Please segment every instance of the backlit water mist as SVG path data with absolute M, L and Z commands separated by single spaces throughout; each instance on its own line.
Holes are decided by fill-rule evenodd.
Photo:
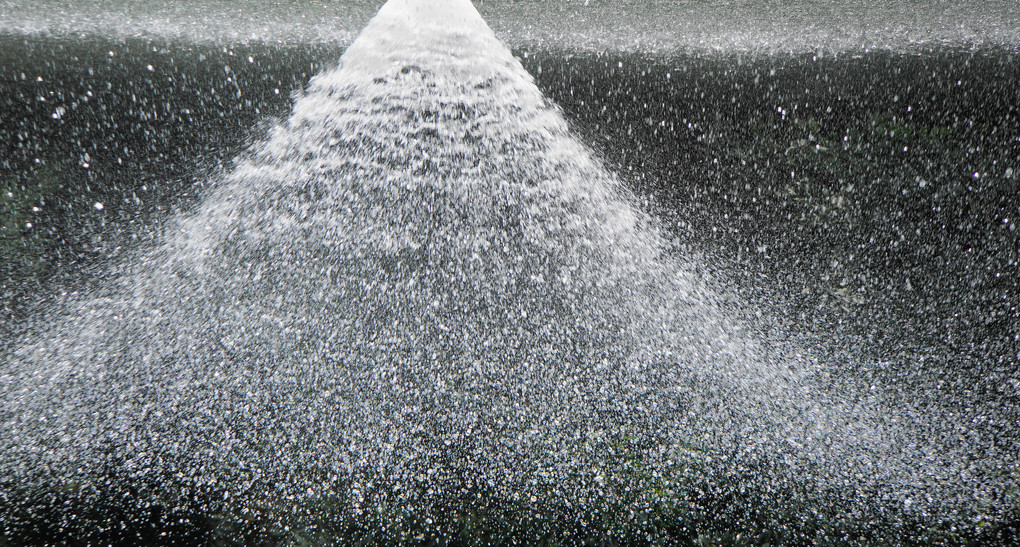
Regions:
M 982 402 L 996 428 L 962 425 L 949 408 L 910 403 L 911 385 L 877 390 L 856 362 L 820 361 L 808 327 L 769 307 L 761 291 L 726 288 L 725 279 L 752 282 L 713 263 L 713 249 L 684 242 L 676 218 L 698 219 L 698 210 L 662 213 L 643 203 L 626 181 L 648 184 L 619 151 L 601 150 L 602 123 L 575 127 L 467 0 L 388 1 L 333 66 L 316 74 L 277 121 L 206 184 L 199 198 L 174 215 L 163 215 L 150 240 L 112 257 L 86 289 L 54 299 L 7 344 L 0 372 L 0 462 L 4 525 L 15 538 L 59 532 L 100 538 L 127 519 L 217 518 L 216 532 L 238 542 L 253 528 L 279 542 L 348 542 L 352 530 L 378 541 L 534 539 L 562 533 L 563 541 L 664 537 L 679 541 L 765 529 L 784 542 L 810 542 L 806 529 L 825 530 L 848 541 L 923 541 L 926 534 L 1002 525 L 1015 507 L 1017 430 L 1010 397 Z M 104 505 L 115 494 L 124 517 L 89 516 L 99 524 L 77 524 L 74 506 Z M 239 101 L 245 95 L 228 65 L 223 71 Z

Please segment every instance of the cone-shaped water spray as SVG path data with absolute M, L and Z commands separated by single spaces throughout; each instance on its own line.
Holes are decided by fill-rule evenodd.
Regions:
M 640 420 L 665 400 L 651 395 L 674 387 L 661 378 L 679 358 L 694 368 L 746 373 L 735 383 L 759 381 L 765 376 L 748 360 L 743 342 L 731 340 L 716 309 L 681 269 L 661 264 L 661 241 L 646 217 L 630 205 L 618 183 L 570 133 L 561 113 L 547 101 L 510 51 L 497 40 L 468 2 L 388 3 L 343 57 L 338 68 L 315 77 L 289 119 L 253 150 L 195 216 L 186 220 L 170 256 L 205 295 L 202 300 L 217 301 L 221 344 L 233 351 L 261 354 L 267 345 L 280 347 L 264 357 L 278 366 L 292 366 L 298 383 L 311 381 L 304 358 L 329 380 L 348 376 L 347 387 L 366 382 L 345 397 L 371 411 L 344 410 L 344 419 L 370 420 L 362 434 L 372 437 L 397 427 L 396 444 L 410 442 L 405 426 L 435 422 L 423 436 L 436 444 L 430 457 L 448 458 L 445 447 L 468 442 L 473 460 L 494 458 L 493 468 L 517 474 L 520 458 L 564 459 L 550 450 L 564 434 L 581 441 L 595 430 Z M 372 463 L 402 466 L 408 454 L 400 452 L 390 461 L 375 454 Z M 245 329 L 223 325 L 226 317 L 241 321 Z
M 186 460 L 210 434 L 241 445 L 234 469 L 270 467 L 311 468 L 302 453 L 349 472 L 357 465 L 404 468 L 412 451 L 434 460 L 456 443 L 478 444 L 473 457 L 507 461 L 494 466 L 512 472 L 518 459 L 556 453 L 561 434 L 582 439 L 608 424 L 639 421 L 663 400 L 647 397 L 664 371 L 652 365 L 683 359 L 687 364 L 732 363 L 744 349 L 728 341 L 708 302 L 680 269 L 660 265 L 661 242 L 645 216 L 631 206 L 616 181 L 569 132 L 566 121 L 466 0 L 415 2 L 394 0 L 386 4 L 344 55 L 338 67 L 315 77 L 287 120 L 248 153 L 163 246 L 134 267 L 107 298 L 84 301 L 72 316 L 17 353 L 27 382 L 45 369 L 45 380 L 6 403 L 49 416 L 39 441 L 63 455 L 91 454 L 98 444 L 141 445 L 148 458 L 174 445 Z M 290 443 L 298 445 L 277 455 L 271 452 Z
M 713 455 L 765 447 L 774 456 L 798 448 L 813 462 L 813 451 L 826 446 L 884 442 L 862 417 L 836 419 L 821 409 L 820 392 L 804 389 L 802 366 L 765 359 L 685 267 L 665 257 L 662 237 L 609 171 L 570 132 L 566 121 L 467 0 L 389 1 L 333 69 L 314 77 L 289 116 L 239 160 L 194 211 L 180 218 L 164 243 L 121 268 L 126 272 L 96 296 L 69 303 L 65 316 L 22 342 L 3 369 L 0 464 L 11 476 L 92 484 L 112 466 L 125 481 L 211 489 L 272 514 L 280 500 L 320 500 L 341 494 L 349 511 L 359 514 L 370 490 L 380 488 L 406 506 L 431 497 L 479 495 L 518 500 L 537 495 L 571 504 L 594 504 L 635 488 L 633 482 L 672 475 L 655 489 L 687 479 Z M 842 426 L 838 443 L 815 431 Z M 630 454 L 606 458 L 624 438 Z

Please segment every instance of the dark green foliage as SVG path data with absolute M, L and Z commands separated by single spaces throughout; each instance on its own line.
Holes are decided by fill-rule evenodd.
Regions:
M 24 275 L 40 275 L 45 273 L 51 258 L 49 250 L 51 243 L 45 232 L 35 229 L 33 209 L 39 210 L 48 198 L 61 187 L 61 175 L 59 169 L 52 165 L 45 165 L 34 171 L 28 179 L 21 183 L 9 179 L 0 181 L 0 267 L 5 273 L 9 271 L 19 271 Z

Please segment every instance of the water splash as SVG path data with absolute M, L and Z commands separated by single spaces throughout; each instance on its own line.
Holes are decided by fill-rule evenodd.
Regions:
M 0 465 L 12 480 L 98 485 L 112 466 L 123 481 L 156 485 L 154 490 L 215 491 L 236 507 L 282 518 L 279 504 L 308 506 L 339 495 L 356 515 L 389 495 L 406 507 L 424 507 L 422 500 L 474 495 L 588 507 L 619 501 L 635 480 L 660 489 L 755 470 L 758 487 L 767 494 L 778 476 L 791 488 L 828 491 L 840 484 L 851 499 L 861 490 L 905 500 L 945 478 L 917 456 L 928 448 L 877 401 L 825 389 L 825 376 L 805 359 L 771 356 L 728 315 L 689 262 L 668 256 L 667 242 L 618 181 L 570 132 L 567 123 L 467 0 L 389 1 L 344 55 L 338 67 L 314 77 L 288 118 L 245 154 L 193 212 L 180 217 L 161 245 L 124 264 L 111 284 L 74 303 L 46 329 L 27 337 L 6 360 L 2 386 Z M 606 457 L 622 442 L 628 455 Z
M 1013 51 L 1017 45 L 1020 11 L 1010 0 L 986 0 L 979 2 L 916 2 L 901 0 L 878 3 L 842 0 L 767 2 L 751 0 L 711 4 L 688 0 L 602 0 L 595 2 L 520 0 L 512 2 L 477 2 L 479 8 L 501 37 L 515 47 L 573 48 L 594 51 L 626 51 L 660 55 L 680 51 L 756 51 L 777 53 L 814 51 L 845 52 L 880 49 L 905 50 L 936 46 L 996 45 Z M 159 1 L 111 0 L 72 5 L 54 0 L 12 3 L 0 15 L 0 30 L 24 33 L 113 35 L 126 37 L 149 36 L 161 39 L 226 43 L 261 41 L 271 43 L 350 43 L 379 4 L 366 0 L 274 2 L 255 0 L 224 2 L 212 0 Z

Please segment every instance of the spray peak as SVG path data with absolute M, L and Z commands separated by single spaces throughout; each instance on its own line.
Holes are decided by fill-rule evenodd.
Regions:
M 342 61 L 346 68 L 362 67 L 367 71 L 378 71 L 390 66 L 413 64 L 424 68 L 423 63 L 433 70 L 460 72 L 469 64 L 474 72 L 494 62 L 501 65 L 513 59 L 511 53 L 498 39 L 469 0 L 390 0 L 379 11 L 348 49 Z

